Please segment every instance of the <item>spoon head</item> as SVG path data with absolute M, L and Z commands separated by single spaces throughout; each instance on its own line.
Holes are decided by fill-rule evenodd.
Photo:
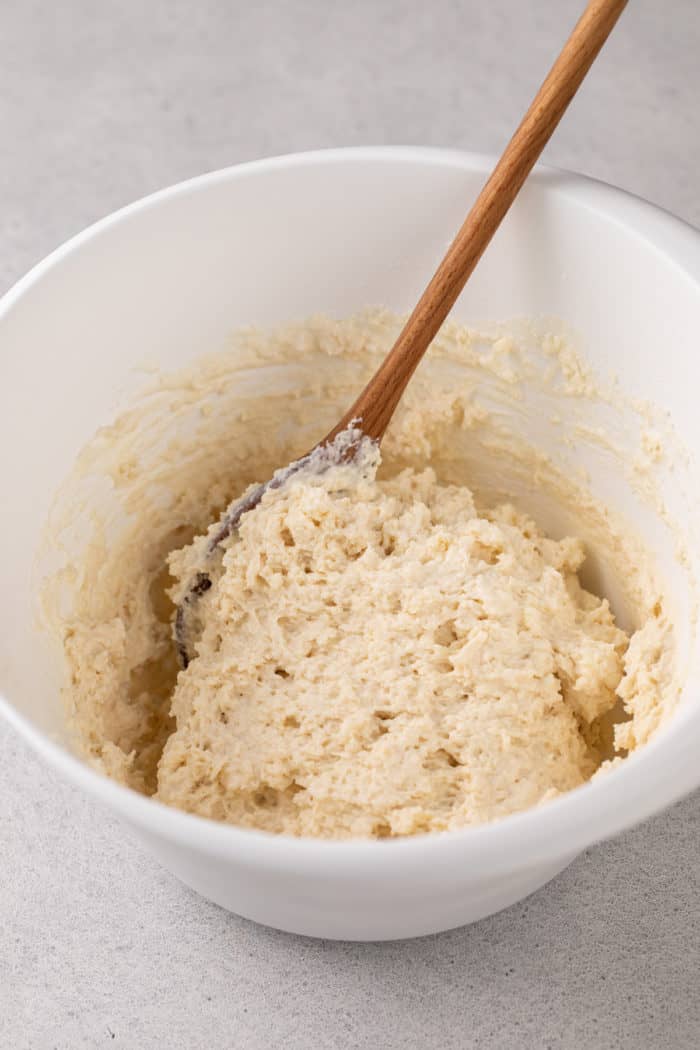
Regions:
M 276 471 L 272 478 L 247 490 L 242 496 L 230 504 L 206 544 L 201 566 L 193 577 L 184 597 L 177 606 L 173 622 L 173 636 L 181 665 L 185 670 L 194 656 L 196 643 L 201 634 L 202 628 L 199 600 L 212 586 L 211 573 L 216 556 L 221 553 L 223 543 L 236 533 L 242 517 L 256 508 L 267 493 L 282 488 L 298 475 L 321 475 L 334 467 L 347 466 L 360 475 L 375 468 L 378 461 L 378 443 L 364 433 L 360 427 L 360 420 L 353 420 L 351 424 L 331 440 L 326 439 L 301 458 Z

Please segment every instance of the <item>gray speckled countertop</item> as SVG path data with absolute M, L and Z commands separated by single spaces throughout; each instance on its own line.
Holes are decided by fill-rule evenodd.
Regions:
M 371 945 L 317 942 L 257 927 L 197 898 L 156 865 L 110 816 L 54 777 L 3 724 L 0 728 L 0 1048 L 102 1048 L 409 1048 L 696 1048 L 700 1043 L 700 795 L 613 841 L 588 851 L 550 885 L 519 905 L 468 928 L 416 941 Z M 421 143 L 495 151 L 502 146 L 582 4 L 579 0 L 357 0 L 353 3 L 313 0 L 64 0 L 5 0 L 0 7 L 0 291 L 67 236 L 129 200 L 196 173 L 267 154 L 342 144 Z M 547 152 L 547 160 L 615 182 L 700 225 L 700 127 L 700 8 L 695 0 L 634 0 Z

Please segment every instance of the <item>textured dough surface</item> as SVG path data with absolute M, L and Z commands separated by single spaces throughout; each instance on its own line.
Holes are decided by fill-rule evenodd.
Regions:
M 200 599 L 203 630 L 195 657 L 179 677 L 172 704 L 178 727 L 168 740 L 157 773 L 160 800 L 212 818 L 279 832 L 333 837 L 402 835 L 480 823 L 529 807 L 584 782 L 601 761 L 593 745 L 595 722 L 616 704 L 628 639 L 615 625 L 608 603 L 583 591 L 576 576 L 585 554 L 577 539 L 548 540 L 527 517 L 506 504 L 480 517 L 467 487 L 439 485 L 432 470 L 407 470 L 382 483 L 345 467 L 314 477 L 310 472 L 267 494 L 261 506 L 243 517 L 238 536 L 228 541 L 214 586 Z M 207 563 L 200 540 L 170 557 L 171 570 L 180 582 L 172 595 L 179 600 L 196 572 Z
M 393 342 L 401 321 L 375 312 L 343 322 L 319 318 L 274 333 L 243 332 L 232 349 L 163 379 L 85 447 L 48 523 L 47 534 L 63 560 L 43 595 L 47 616 L 67 659 L 66 700 L 84 752 L 100 770 L 137 790 L 189 811 L 246 826 L 328 837 L 399 835 L 484 822 L 537 804 L 624 760 L 625 750 L 644 745 L 675 706 L 675 643 L 661 593 L 640 542 L 571 473 L 563 474 L 522 438 L 523 400 L 546 371 L 518 339 L 446 325 L 414 379 L 385 438 L 381 470 L 352 481 L 342 474 L 296 480 L 247 516 L 212 571 L 214 585 L 200 602 L 204 628 L 197 658 L 179 674 L 172 636 L 173 603 L 201 564 L 205 530 L 234 495 L 302 452 L 332 425 Z M 548 335 L 541 347 L 552 373 L 551 404 L 593 397 L 590 385 L 571 384 L 572 357 L 565 345 Z M 613 586 L 626 631 L 617 626 L 606 601 L 589 595 L 579 581 L 585 550 L 596 593 Z M 535 495 L 562 538 L 550 540 L 520 508 Z

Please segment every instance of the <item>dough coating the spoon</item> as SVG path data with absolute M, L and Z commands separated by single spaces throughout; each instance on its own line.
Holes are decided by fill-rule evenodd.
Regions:
M 210 529 L 202 554 L 200 567 L 195 571 L 179 598 L 173 623 L 173 635 L 180 664 L 186 669 L 192 657 L 194 646 L 201 630 L 198 608 L 199 598 L 211 588 L 212 561 L 216 558 L 224 541 L 236 533 L 242 517 L 256 508 L 267 491 L 273 491 L 282 487 L 299 473 L 322 474 L 332 468 L 348 465 L 352 468 L 348 480 L 351 485 L 354 478 L 372 466 L 376 444 L 359 429 L 360 420 L 353 419 L 349 426 L 325 444 L 317 446 L 304 456 L 277 470 L 269 481 L 252 485 L 245 493 L 230 504 L 219 521 Z

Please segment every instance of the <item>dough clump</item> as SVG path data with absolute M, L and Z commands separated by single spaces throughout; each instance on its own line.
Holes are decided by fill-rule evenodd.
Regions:
M 585 556 L 576 538 L 550 539 L 526 516 L 507 503 L 478 514 L 470 490 L 462 485 L 439 484 L 433 469 L 408 469 L 378 481 L 374 467 L 350 479 L 347 467 L 296 476 L 242 518 L 238 533 L 225 542 L 197 612 L 202 628 L 194 658 L 178 677 L 171 705 L 177 725 L 167 740 L 158 768 L 157 796 L 161 801 L 203 816 L 273 832 L 336 838 L 404 835 L 457 828 L 489 821 L 535 805 L 586 782 L 601 764 L 602 726 L 622 694 L 632 707 L 639 670 L 624 666 L 630 638 L 616 625 L 607 601 L 583 590 L 577 575 Z M 181 600 L 203 563 L 206 535 L 170 555 L 174 602 Z

